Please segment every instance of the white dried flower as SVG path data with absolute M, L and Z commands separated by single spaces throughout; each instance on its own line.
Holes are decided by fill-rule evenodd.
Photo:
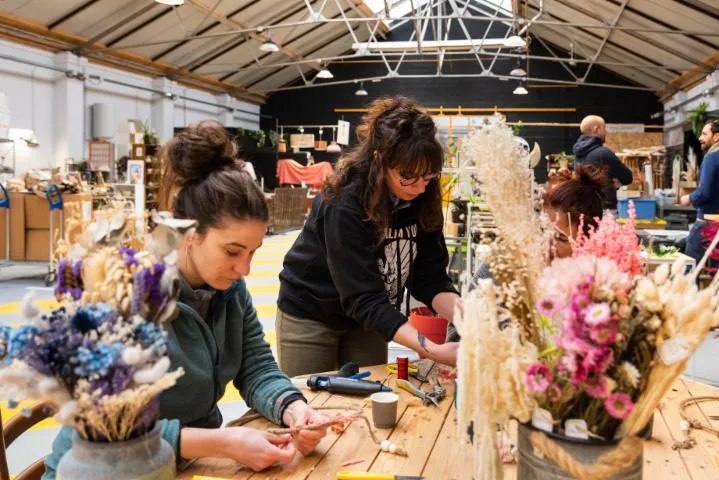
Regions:
M 625 360 L 620 367 L 622 375 L 629 385 L 635 388 L 639 385 L 640 373 L 636 367 L 631 363 Z
M 133 382 L 140 384 L 152 384 L 158 381 L 169 369 L 170 365 L 170 361 L 168 357 L 162 357 L 152 366 L 148 368 L 137 371 L 133 376 Z
M 663 264 L 659 267 L 658 267 L 653 276 L 655 284 L 660 286 L 664 284 L 668 280 L 670 272 L 670 268 L 669 264 Z
M 686 433 L 690 428 L 690 424 L 688 421 L 684 420 L 683 419 L 680 423 L 680 429 L 684 432 Z
M 383 451 L 388 452 L 390 449 L 391 443 L 390 441 L 385 439 L 386 440 L 382 440 L 381 445 L 382 452 Z

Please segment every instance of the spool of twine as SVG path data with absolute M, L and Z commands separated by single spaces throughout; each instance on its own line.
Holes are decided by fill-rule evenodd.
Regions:
M 601 480 L 610 478 L 621 470 L 630 467 L 642 451 L 642 440 L 634 436 L 624 438 L 614 449 L 600 457 L 594 464 L 588 465 L 578 461 L 554 441 L 542 432 L 535 431 L 530 434 L 530 440 L 535 450 L 551 460 L 558 466 L 579 480 Z

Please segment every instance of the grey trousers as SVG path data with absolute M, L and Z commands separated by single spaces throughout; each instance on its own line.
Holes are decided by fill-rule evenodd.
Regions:
M 388 353 L 387 342 L 375 332 L 365 330 L 361 327 L 339 330 L 333 329 L 318 321 L 292 316 L 278 309 L 276 319 L 277 349 L 280 368 L 290 377 L 311 373 L 318 373 L 336 370 L 347 362 L 354 361 L 361 367 L 387 363 Z

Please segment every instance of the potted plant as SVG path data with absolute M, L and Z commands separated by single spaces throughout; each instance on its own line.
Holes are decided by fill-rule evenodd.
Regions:
M 708 104 L 705 102 L 701 102 L 699 105 L 689 112 L 687 118 L 691 125 L 692 130 L 697 138 L 701 135 L 701 132 L 706 121 L 708 117 L 707 112 Z
M 27 297 L 23 299 L 21 312 L 26 324 L 18 327 L 0 326 L 0 382 L 3 386 L 0 397 L 12 404 L 25 399 L 43 400 L 55 407 L 57 420 L 74 428 L 72 449 L 63 457 L 57 470 L 61 478 L 83 479 L 100 478 L 152 478 L 161 480 L 175 478 L 175 460 L 172 448 L 160 435 L 157 421 L 159 413 L 159 394 L 172 386 L 183 373 L 181 369 L 171 371 L 166 333 L 162 325 L 176 313 L 176 267 L 159 254 L 172 250 L 160 240 L 178 236 L 169 225 L 159 225 L 168 236 L 157 235 L 151 251 L 139 251 L 116 243 L 127 239 L 122 236 L 129 219 L 118 213 L 109 220 L 100 218 L 92 225 L 82 242 L 68 249 L 69 257 L 58 262 L 56 294 L 64 306 L 43 316 Z

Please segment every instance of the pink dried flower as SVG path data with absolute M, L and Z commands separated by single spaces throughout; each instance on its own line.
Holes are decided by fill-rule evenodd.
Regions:
M 577 238 L 572 243 L 573 257 L 592 255 L 610 259 L 615 262 L 620 271 L 634 277 L 642 273 L 641 260 L 641 249 L 635 228 L 636 211 L 633 202 L 629 201 L 629 217 L 624 225 L 620 224 L 612 214 L 607 212 L 599 222 L 596 228 L 589 226 L 589 234 L 585 234 L 583 228 L 579 228 Z M 579 221 L 583 224 L 583 218 Z
M 588 377 L 588 370 L 582 362 L 577 362 L 575 371 L 572 376 L 571 381 L 573 385 L 578 385 L 585 382 Z
M 608 347 L 593 347 L 588 349 L 581 363 L 583 367 L 592 372 L 604 372 L 612 363 L 614 359 L 614 351 Z
M 608 397 L 610 393 L 609 384 L 606 379 L 605 375 L 597 375 L 590 381 L 586 383 L 585 392 L 586 390 L 587 394 L 593 398 L 597 398 L 604 399 Z
M 527 387 L 530 392 L 540 394 L 545 392 L 553 380 L 553 375 L 549 368 L 545 365 L 540 363 L 533 363 L 528 369 L 526 374 L 527 378 Z
M 559 360 L 557 364 L 558 369 L 560 373 L 564 374 L 572 375 L 576 372 L 577 368 L 577 363 L 575 355 L 571 354 L 564 354 Z
M 591 302 L 591 298 L 587 293 L 583 292 L 577 292 L 572 297 L 572 306 L 575 311 L 580 312 L 587 308 Z
M 590 338 L 596 343 L 603 346 L 610 345 L 615 341 L 618 328 L 617 322 L 609 322 L 602 325 L 596 325 L 591 327 L 589 331 Z
M 546 317 L 551 318 L 555 315 L 560 306 L 560 304 L 558 300 L 551 297 L 545 297 L 537 302 L 537 308 L 540 313 Z
M 607 303 L 593 303 L 584 308 L 584 318 L 586 323 L 591 326 L 602 325 L 608 322 L 611 318 L 611 309 Z
M 560 401 L 563 395 L 563 391 L 561 387 L 555 382 L 550 385 L 547 390 L 547 398 L 550 402 L 555 403 Z
M 607 411 L 613 418 L 621 420 L 627 417 L 632 410 L 634 406 L 630 396 L 625 393 L 618 392 L 611 395 L 606 399 L 604 404 Z

